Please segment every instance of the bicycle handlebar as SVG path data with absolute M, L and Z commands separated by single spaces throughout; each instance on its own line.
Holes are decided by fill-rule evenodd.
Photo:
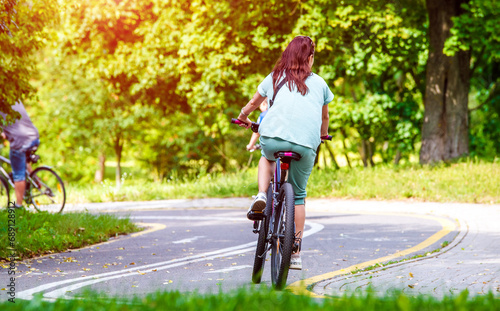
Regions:
M 251 130 L 256 133 L 258 133 L 259 124 L 254 122 L 252 122 L 251 125 Z M 231 123 L 236 124 L 243 124 L 245 123 L 237 119 L 232 118 L 231 121 Z
M 257 133 L 258 132 L 259 124 L 252 121 L 251 126 L 252 131 Z M 233 118 L 231 119 L 231 123 L 236 124 L 243 124 L 245 123 L 237 119 Z M 323 140 L 332 140 L 333 136 L 329 135 L 319 137 Z

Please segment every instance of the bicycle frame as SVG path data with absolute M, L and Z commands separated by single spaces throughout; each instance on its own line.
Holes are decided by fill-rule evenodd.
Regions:
M 281 169 L 281 160 L 279 156 L 275 162 L 276 164 L 273 179 L 271 182 L 273 189 L 272 194 L 273 192 L 272 203 L 272 211 L 269 216 L 274 215 L 277 208 L 280 203 L 279 196 L 280 189 L 283 184 L 287 181 L 287 170 Z M 271 216 L 269 224 L 269 230 L 266 239 L 269 242 L 274 234 L 278 234 L 274 230 L 274 218 Z M 259 226 L 253 232 L 258 232 L 265 223 L 263 220 L 259 220 Z M 260 256 L 265 257 L 267 253 L 271 247 L 270 243 L 268 247 L 262 255 Z
M 14 182 L 7 171 L 2 167 L 4 166 L 0 166 L 0 173 L 2 173 L 2 174 L 11 187 L 15 187 Z M 0 156 L 0 161 L 3 162 L 7 163 L 10 167 L 11 164 L 10 160 L 2 156 Z
M 14 182 L 12 178 L 8 172 L 2 167 L 4 166 L 0 166 L 0 172 L 5 178 L 9 185 L 14 188 L 15 186 Z M 36 185 L 33 180 L 30 176 L 30 174 L 27 169 L 26 172 L 26 182 L 27 186 L 30 185 Z M 10 160 L 2 156 L 0 156 L 0 162 L 4 162 L 11 166 L 11 164 Z M 51 168 L 52 167 L 44 166 L 43 167 Z M 27 161 L 27 166 L 29 162 Z

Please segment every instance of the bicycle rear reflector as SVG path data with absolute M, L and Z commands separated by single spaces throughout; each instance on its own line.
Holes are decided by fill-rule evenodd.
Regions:
M 290 165 L 288 164 L 290 163 L 287 163 L 281 162 L 281 169 L 284 170 L 288 170 Z

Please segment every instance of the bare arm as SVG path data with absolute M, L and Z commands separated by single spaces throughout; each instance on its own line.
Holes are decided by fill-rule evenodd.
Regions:
M 259 92 L 256 92 L 252 98 L 242 109 L 239 116 L 238 115 L 238 120 L 239 120 L 245 123 L 246 124 L 239 125 L 246 128 L 248 128 L 251 126 L 251 122 L 249 118 L 248 120 L 248 115 L 255 110 L 259 108 L 260 105 L 266 97 L 261 96 Z
M 255 149 L 255 145 L 257 141 L 260 136 L 258 133 L 252 133 L 251 139 L 249 143 L 246 147 L 247 150 L 253 150 Z
M 329 121 L 329 116 L 328 105 L 323 105 L 322 110 L 322 119 L 321 132 L 321 136 L 325 136 L 328 135 Z

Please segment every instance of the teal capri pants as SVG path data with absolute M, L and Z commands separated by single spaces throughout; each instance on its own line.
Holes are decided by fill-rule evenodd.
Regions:
M 307 194 L 306 189 L 308 180 L 313 168 L 316 155 L 316 151 L 310 148 L 296 144 L 277 138 L 261 136 L 260 139 L 260 144 L 262 148 L 262 154 L 268 161 L 276 161 L 273 153 L 280 151 L 292 151 L 301 155 L 301 159 L 298 161 L 292 160 L 288 175 L 288 181 L 293 187 L 295 194 L 295 205 L 305 204 L 305 199 Z

